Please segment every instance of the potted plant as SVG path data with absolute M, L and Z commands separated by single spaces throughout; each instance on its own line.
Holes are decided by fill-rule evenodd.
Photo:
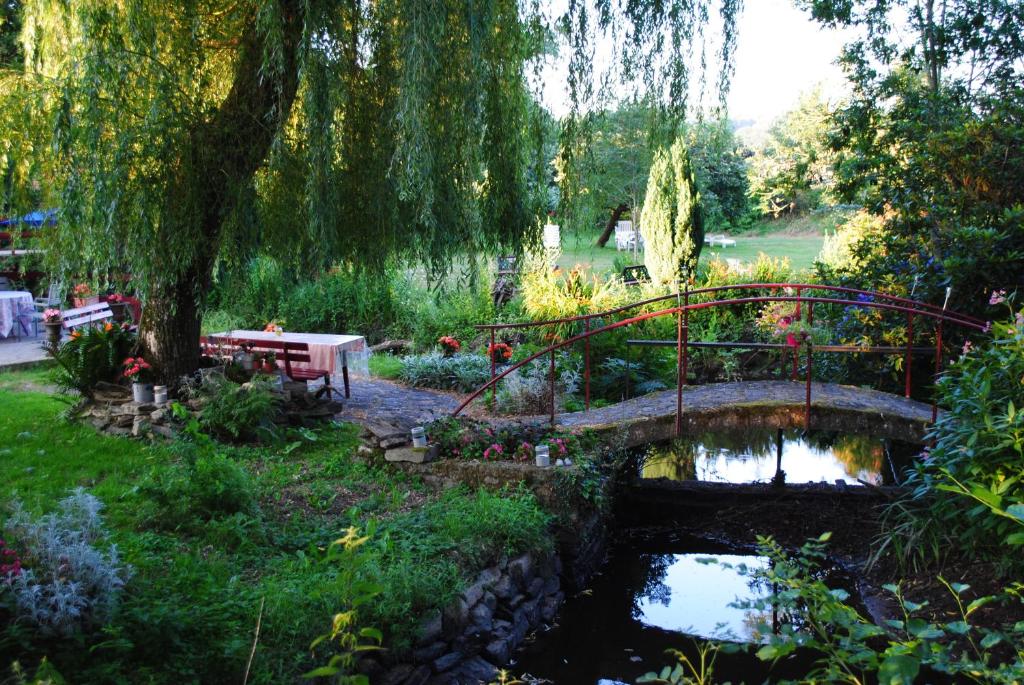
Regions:
M 497 343 L 488 346 L 488 353 L 496 364 L 502 364 L 511 359 L 512 354 L 512 350 L 511 346 L 505 343 Z
M 232 356 L 232 361 L 242 369 L 250 372 L 254 370 L 255 362 L 255 357 L 252 351 L 253 347 L 252 343 L 242 343 L 237 351 Z
M 43 322 L 47 332 L 47 339 L 50 344 L 55 346 L 58 345 L 61 339 L 63 328 L 63 323 L 61 311 L 55 308 L 46 308 L 43 313 Z
M 262 369 L 263 373 L 272 375 L 278 372 L 278 367 L 275 353 L 268 351 L 263 355 L 262 364 Z
M 123 376 L 132 382 L 133 398 L 136 403 L 154 403 L 154 392 L 153 385 L 150 381 L 152 367 L 142 356 L 126 358 L 123 363 Z
M 128 298 L 118 293 L 115 293 L 108 296 L 106 300 L 111 310 L 115 322 L 122 323 L 128 320 L 129 316 L 128 311 L 129 305 Z
M 450 357 L 461 350 L 461 345 L 458 340 L 451 336 L 443 336 L 437 340 L 441 347 L 442 351 L 445 357 Z
M 75 307 L 82 307 L 98 303 L 100 298 L 95 292 L 90 284 L 86 283 L 79 283 L 73 287 L 73 302 Z

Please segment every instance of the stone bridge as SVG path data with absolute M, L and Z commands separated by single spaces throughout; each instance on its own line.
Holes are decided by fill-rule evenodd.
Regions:
M 683 387 L 682 433 L 749 428 L 803 428 L 806 391 L 805 383 L 789 381 L 749 381 Z M 864 433 L 911 442 L 922 441 L 931 420 L 931 406 L 891 394 L 853 386 L 814 382 L 812 386 L 811 429 Z M 339 418 L 356 422 L 368 427 L 380 438 L 395 436 L 396 445 L 405 441 L 411 428 L 448 415 L 459 402 L 460 396 L 434 391 L 410 388 L 381 380 L 354 379 L 352 394 Z M 589 428 L 624 448 L 670 439 L 675 436 L 676 390 L 671 389 L 641 396 L 615 404 L 582 412 L 555 414 L 555 424 L 567 428 Z M 549 417 L 528 417 L 517 419 L 476 414 L 476 418 L 502 423 L 512 422 L 547 423 Z
M 747 381 L 683 387 L 681 433 L 750 428 L 799 428 L 804 426 L 806 387 L 803 382 L 783 381 Z M 852 386 L 815 382 L 812 386 L 811 429 L 863 433 L 911 442 L 922 442 L 932 418 L 932 406 L 880 391 Z M 576 428 L 589 428 L 624 447 L 632 447 L 675 437 L 676 389 L 670 389 L 641 396 L 612 405 L 583 412 L 565 413 L 555 415 L 555 425 Z

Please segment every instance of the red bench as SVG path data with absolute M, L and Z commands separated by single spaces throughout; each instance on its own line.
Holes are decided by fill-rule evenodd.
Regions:
M 329 370 L 312 368 L 307 366 L 295 368 L 292 364 L 311 364 L 308 343 L 259 340 L 240 338 L 206 336 L 199 339 L 203 355 L 211 357 L 226 357 L 243 348 L 254 353 L 272 352 L 276 355 L 278 367 L 282 364 L 286 375 L 293 381 L 313 381 L 322 379 L 324 383 L 323 387 L 317 391 L 317 396 L 339 392 L 331 383 L 331 375 Z M 343 364 L 342 371 L 345 398 L 350 398 L 350 388 L 347 364 Z

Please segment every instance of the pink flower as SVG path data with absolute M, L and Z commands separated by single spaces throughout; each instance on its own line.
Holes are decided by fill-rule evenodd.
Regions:
M 990 297 L 989 304 L 994 306 L 1002 303 L 1006 301 L 1006 296 L 1007 294 L 1005 290 L 997 290 L 993 291 Z
M 971 341 L 967 340 L 964 344 L 962 350 L 962 355 L 967 355 L 973 348 Z

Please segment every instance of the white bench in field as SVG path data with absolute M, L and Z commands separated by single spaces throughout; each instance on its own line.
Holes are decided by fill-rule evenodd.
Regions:
M 711 246 L 719 245 L 723 247 L 732 247 L 737 245 L 737 240 L 729 238 L 724 234 L 718 234 L 714 235 L 705 236 L 704 241 Z
M 94 325 L 113 320 L 113 314 L 107 302 L 98 302 L 98 303 L 61 311 L 61 315 L 64 329 L 72 330 L 83 326 Z

